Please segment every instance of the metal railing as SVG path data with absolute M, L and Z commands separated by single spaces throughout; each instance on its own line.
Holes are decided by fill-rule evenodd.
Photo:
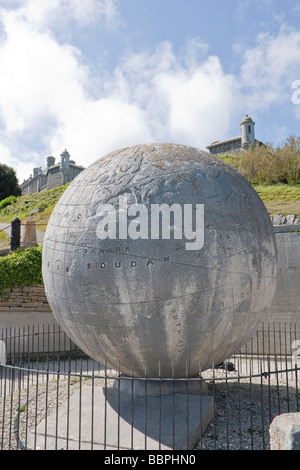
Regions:
M 200 363 L 198 377 L 172 378 L 135 377 L 134 368 L 130 377 L 123 377 L 120 371 L 111 370 L 107 364 L 99 364 L 80 351 L 58 327 L 26 327 L 1 330 L 0 339 L 0 425 L 0 450 L 40 449 L 163 450 L 169 449 L 182 450 L 269 450 L 269 426 L 275 417 L 283 413 L 299 412 L 300 400 L 299 379 L 300 367 L 297 363 L 297 343 L 300 333 L 296 325 L 280 325 L 268 324 L 258 331 L 253 341 L 242 351 L 220 365 L 212 365 L 211 369 L 202 371 Z M 265 348 L 265 354 L 257 353 L 258 349 L 262 350 L 267 337 L 272 348 L 272 355 Z M 274 345 L 278 346 L 278 351 L 274 351 Z
M 0 233 L 4 232 L 7 236 L 7 239 L 0 242 L 0 256 L 5 255 L 18 249 L 24 248 L 24 245 L 22 248 L 21 235 L 21 228 L 27 224 L 21 222 L 18 218 L 14 218 L 11 223 L 7 225 L 0 229 Z M 45 223 L 38 223 L 37 228 L 45 227 L 48 225 Z
M 0 244 L 0 255 L 5 255 L 9 253 L 10 249 L 10 238 L 6 240 L 4 236 L 4 238 Z M 2 228 L 0 228 L 0 233 L 2 233 L 2 232 L 6 235 L 8 235 L 7 232 L 10 228 L 11 229 L 11 224 L 8 224 L 8 225 Z M 11 230 L 9 231 L 11 232 Z

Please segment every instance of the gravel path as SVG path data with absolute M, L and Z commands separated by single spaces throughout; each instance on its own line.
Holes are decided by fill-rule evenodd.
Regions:
M 240 375 L 235 372 L 218 371 L 214 373 L 214 380 L 209 382 L 209 391 L 215 398 L 215 415 L 205 434 L 198 444 L 197 448 L 210 450 L 214 449 L 227 450 L 269 450 L 270 446 L 269 437 L 269 427 L 273 419 L 279 414 L 300 411 L 300 392 L 299 371 L 272 373 L 277 370 L 291 369 L 293 366 L 284 362 L 280 364 L 261 364 L 257 362 L 246 364 L 248 370 L 243 363 Z M 249 378 L 242 378 L 248 374 Z

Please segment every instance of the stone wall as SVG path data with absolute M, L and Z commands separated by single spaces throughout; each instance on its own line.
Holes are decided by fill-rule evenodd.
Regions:
M 72 181 L 84 168 L 76 165 L 70 164 L 68 168 L 61 168 L 60 166 L 56 166 L 48 170 L 47 190 L 52 189 L 56 187 L 59 187 L 67 183 Z
M 62 186 L 63 184 L 64 186 L 64 176 L 62 172 L 61 171 L 58 171 L 54 172 L 49 172 L 47 182 L 47 190 Z
M 47 182 L 47 178 L 45 174 L 40 174 L 34 177 L 30 177 L 27 181 L 23 182 L 21 186 L 22 190 L 22 196 L 39 192 L 44 188 Z
M 283 322 L 300 325 L 300 236 L 300 225 L 293 225 L 289 226 L 283 225 L 274 227 L 276 238 L 278 253 L 278 270 L 275 294 L 273 299 L 269 321 L 276 322 Z
M 295 225 L 299 225 L 300 223 L 300 218 L 294 215 L 293 214 L 284 216 L 285 215 L 278 214 L 273 216 L 272 215 L 271 219 L 274 226 L 279 226 L 286 225 L 284 226 Z M 300 227 L 300 225 L 298 228 L 299 231 Z
M 44 286 L 33 286 L 31 287 L 22 287 L 11 289 L 5 289 L 4 293 L 0 297 L 0 312 L 22 312 L 26 313 L 39 312 L 51 312 L 45 293 Z

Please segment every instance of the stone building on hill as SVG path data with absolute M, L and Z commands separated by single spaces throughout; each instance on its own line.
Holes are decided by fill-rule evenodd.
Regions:
M 254 146 L 257 145 L 261 146 L 265 144 L 255 139 L 255 123 L 247 114 L 242 121 L 240 125 L 241 129 L 241 135 L 237 137 L 232 138 L 220 141 L 215 141 L 206 148 L 213 154 L 224 154 L 228 153 L 233 154 L 238 154 L 245 150 L 249 148 L 250 145 Z
M 47 159 L 47 167 L 44 171 L 40 168 L 34 168 L 31 176 L 20 185 L 23 196 L 28 194 L 37 193 L 44 190 L 47 190 L 64 185 L 74 179 L 80 172 L 84 170 L 84 167 L 76 165 L 74 161 L 70 160 L 70 156 L 67 150 L 64 150 L 60 157 L 60 162 L 56 164 L 54 156 L 49 156 Z

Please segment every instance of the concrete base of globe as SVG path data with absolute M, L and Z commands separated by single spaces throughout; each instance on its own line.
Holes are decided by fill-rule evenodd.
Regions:
M 160 379 L 146 378 L 148 379 L 130 377 L 122 374 L 119 378 L 115 379 L 113 388 L 124 394 L 136 397 L 162 396 L 166 395 L 179 393 L 193 395 L 208 395 L 208 387 L 206 382 L 202 379 L 197 378 L 193 379 Z
M 133 449 L 162 450 L 192 450 L 206 430 L 213 417 L 214 409 L 213 398 L 208 395 L 207 384 L 203 381 L 188 379 L 190 380 L 140 379 L 134 379 L 124 376 L 115 380 L 112 390 L 108 390 L 107 401 L 110 405 L 119 415 L 125 428 L 127 427 L 132 436 Z
M 85 385 L 56 409 L 34 429 L 26 433 L 26 441 L 19 435 L 19 447 L 28 449 L 51 450 L 61 449 L 66 450 L 145 450 L 189 450 L 193 449 L 206 429 L 213 417 L 214 405 L 212 397 L 201 395 L 181 393 L 148 396 L 132 395 L 120 392 L 120 389 L 113 388 L 92 387 Z

